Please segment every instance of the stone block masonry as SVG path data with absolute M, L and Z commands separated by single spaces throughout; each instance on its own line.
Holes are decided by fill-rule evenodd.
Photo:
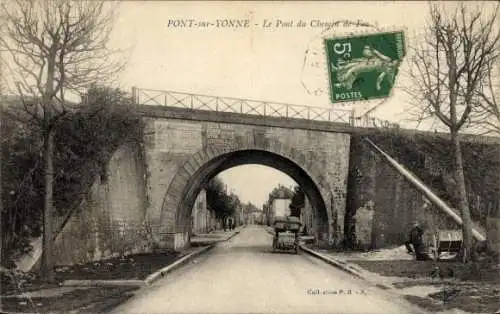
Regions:
M 108 164 L 107 173 L 97 178 L 84 200 L 75 211 L 57 237 L 55 243 L 56 265 L 82 263 L 133 253 L 150 251 L 152 242 L 149 227 L 146 223 L 145 217 L 147 204 L 146 200 L 144 164 L 139 144 L 127 143 L 120 147 L 114 154 Z
M 437 208 L 426 201 L 424 196 L 396 171 L 366 145 L 360 136 L 354 135 L 351 141 L 351 158 L 349 174 L 349 183 L 346 214 L 346 237 L 350 246 L 357 244 L 366 249 L 380 248 L 395 245 L 402 245 L 405 241 L 412 222 L 417 220 L 421 223 L 429 235 L 439 230 L 460 228 L 456 222 Z M 449 156 L 438 156 L 432 150 L 433 156 L 423 151 L 412 141 L 397 141 L 398 145 L 394 149 L 390 145 L 393 139 L 401 136 L 388 133 L 374 132 L 373 140 L 406 167 L 416 174 L 432 190 L 453 207 L 452 198 L 446 198 L 447 194 L 454 195 L 453 185 L 443 184 L 449 173 L 436 170 L 436 162 Z M 491 193 L 481 189 L 481 185 L 491 181 L 497 176 L 498 171 L 491 171 L 479 181 L 474 182 L 478 169 L 465 162 L 465 172 L 470 201 L 470 210 L 476 218 L 475 227 L 479 230 L 486 228 L 486 223 L 481 222 L 481 208 L 490 203 L 495 203 Z M 438 138 L 429 137 L 422 141 L 427 144 L 434 141 L 440 143 Z M 420 156 L 425 153 L 425 161 L 411 156 Z M 400 147 L 405 143 L 414 143 L 412 147 Z M 464 145 L 464 156 L 469 155 L 470 151 L 465 150 L 468 146 Z M 490 168 L 495 170 L 495 163 L 491 162 Z M 430 156 L 435 160 L 432 164 Z M 460 216 L 460 212 L 456 209 L 456 213 Z M 405 154 L 399 155 L 402 150 Z M 473 158 L 468 162 L 474 162 Z M 490 213 L 490 219 L 494 214 Z
M 97 177 L 85 200 L 73 214 L 56 240 L 57 264 L 81 263 L 134 252 L 147 252 L 155 248 L 178 250 L 189 245 L 192 210 L 199 193 L 211 177 L 232 167 L 245 164 L 259 164 L 272 167 L 289 175 L 304 189 L 308 200 L 310 228 L 320 242 L 339 246 L 344 240 L 351 241 L 355 226 L 352 218 L 360 208 L 374 211 L 368 227 L 363 229 L 365 246 L 373 248 L 402 243 L 405 236 L 405 226 L 415 219 L 423 220 L 432 228 L 448 228 L 453 224 L 438 211 L 424 207 L 424 200 L 418 192 L 367 148 L 360 145 L 360 137 L 377 135 L 377 130 L 360 130 L 339 124 L 293 119 L 285 119 L 215 112 L 141 106 L 140 110 L 146 126 L 142 145 L 126 143 L 116 151 L 108 165 L 107 176 Z M 498 171 L 481 173 L 482 182 L 493 182 Z M 477 187 L 471 190 L 483 200 L 489 200 L 487 195 L 481 195 Z M 490 237 L 496 235 L 499 228 L 490 227 Z M 499 224 L 490 219 L 488 224 L 495 227 Z M 490 241 L 492 247 L 499 247 L 496 241 Z M 499 218 L 497 211 L 489 216 Z M 386 134 L 389 140 L 394 134 Z
M 191 216 L 184 213 L 192 208 L 196 195 L 186 202 L 186 189 L 196 186 L 195 190 L 202 187 L 210 177 L 229 167 L 250 163 L 264 164 L 282 171 L 304 184 L 315 185 L 308 188 L 310 192 L 317 190 L 318 194 L 312 198 L 322 198 L 316 201 L 324 206 L 323 211 L 319 216 L 324 218 L 320 227 L 325 231 L 330 241 L 340 241 L 343 228 L 343 221 L 345 205 L 350 135 L 342 133 L 324 132 L 294 128 L 292 124 L 287 128 L 225 122 L 196 121 L 184 119 L 156 118 L 147 120 L 148 128 L 155 135 L 149 137 L 146 152 L 149 177 L 148 186 L 148 198 L 152 200 L 147 214 L 155 224 L 161 225 L 163 244 L 175 250 L 183 245 L 188 231 L 189 221 L 184 221 Z M 202 172 L 210 167 L 214 169 L 200 177 L 195 174 Z M 269 154 L 264 157 L 255 152 L 263 152 Z M 226 157 L 238 154 L 238 158 Z M 288 160 L 288 164 L 282 163 L 282 159 Z M 221 160 L 218 165 L 214 165 L 217 159 Z

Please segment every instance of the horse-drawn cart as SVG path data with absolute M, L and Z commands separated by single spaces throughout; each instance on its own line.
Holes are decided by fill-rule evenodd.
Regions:
M 460 250 L 462 246 L 463 241 L 462 230 L 439 230 L 435 233 L 429 235 L 427 240 L 430 253 L 433 257 L 434 260 L 449 259 L 454 258 Z
M 299 239 L 298 235 L 300 228 L 302 224 L 299 218 L 295 217 L 277 217 L 274 221 L 274 232 L 275 234 L 273 240 L 273 251 L 280 250 L 293 250 L 297 255 L 299 246 L 298 239 Z

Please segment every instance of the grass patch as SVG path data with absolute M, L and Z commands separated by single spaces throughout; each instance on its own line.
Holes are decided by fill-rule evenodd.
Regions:
M 498 299 L 498 297 L 500 290 L 497 285 L 474 284 L 467 285 L 455 285 L 451 287 L 444 288 L 442 291 L 430 294 L 429 297 L 421 297 L 408 295 L 404 297 L 411 302 L 429 311 L 434 312 L 442 311 L 457 308 L 470 313 L 494 313 L 498 310 L 500 305 Z
M 56 268 L 56 277 L 59 281 L 70 280 L 115 280 L 119 279 L 126 280 L 143 280 L 152 273 L 162 268 L 171 264 L 184 255 L 174 252 L 167 253 L 147 253 L 130 255 L 123 258 L 118 257 L 80 265 L 60 266 Z
M 1 308 L 3 312 L 42 313 L 51 312 L 66 313 L 69 311 L 99 303 L 107 303 L 115 301 L 122 302 L 131 296 L 130 292 L 137 289 L 137 287 L 97 287 L 89 289 L 76 289 L 57 297 L 39 298 L 40 297 L 31 298 L 31 301 L 25 298 L 16 298 L 2 299 Z
M 191 251 L 187 251 L 183 253 L 172 252 L 160 253 L 147 253 L 130 255 L 123 258 L 117 257 L 83 264 L 60 266 L 55 267 L 55 284 L 47 284 L 41 281 L 36 274 L 32 273 L 17 275 L 14 281 L 6 276 L 1 276 L 1 295 L 7 295 L 18 294 L 42 289 L 59 287 L 62 282 L 66 280 L 144 280 L 147 276 L 160 269 L 173 263 Z
M 474 264 L 464 264 L 460 262 L 444 261 L 436 262 L 438 261 L 393 260 L 382 261 L 348 260 L 369 271 L 377 273 L 383 276 L 399 277 L 403 277 L 415 279 L 431 278 L 435 268 L 438 267 L 444 271 L 446 278 L 454 278 L 463 281 L 474 281 L 495 283 L 500 285 L 500 271 L 494 267 L 494 263 L 490 261 L 481 261 Z

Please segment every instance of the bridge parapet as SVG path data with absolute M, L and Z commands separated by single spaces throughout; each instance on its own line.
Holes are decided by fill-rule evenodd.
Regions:
M 385 120 L 369 116 L 356 117 L 353 110 L 338 109 L 290 104 L 255 100 L 226 97 L 212 96 L 190 93 L 186 93 L 162 90 L 145 89 L 134 87 L 132 89 L 132 97 L 135 104 L 140 105 L 150 105 L 219 112 L 243 114 L 290 119 L 299 119 L 349 124 L 354 127 L 377 128 L 399 128 L 398 124 Z

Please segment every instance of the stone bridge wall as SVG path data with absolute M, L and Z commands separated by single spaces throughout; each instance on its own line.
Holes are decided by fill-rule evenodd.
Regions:
M 308 175 L 319 190 L 328 212 L 329 221 L 322 221 L 327 234 L 322 234 L 325 240 L 340 241 L 343 230 L 343 221 L 345 205 L 350 135 L 341 133 L 323 132 L 293 128 L 273 127 L 257 125 L 173 119 L 149 118 L 147 122 L 147 137 L 146 148 L 148 175 L 148 195 L 152 201 L 148 210 L 148 214 L 155 227 L 155 234 L 160 235 L 159 241 L 174 249 L 185 245 L 188 240 L 183 217 L 190 217 L 182 212 L 191 208 L 193 204 L 181 204 L 186 189 L 202 187 L 207 176 L 216 174 L 216 166 L 194 182 L 190 181 L 195 174 L 206 169 L 220 156 L 248 150 L 262 151 L 292 161 L 288 166 L 279 164 L 277 160 L 265 160 L 266 164 L 285 172 L 298 181 L 301 171 Z M 253 155 L 244 163 L 263 163 L 259 156 Z
M 414 218 L 426 221 L 429 226 L 448 228 L 454 223 L 434 209 L 423 210 L 423 200 L 420 194 L 367 147 L 359 145 L 360 134 L 355 130 L 319 122 L 287 120 L 223 114 L 210 112 L 171 111 L 162 108 L 144 110 L 146 126 L 143 147 L 129 143 L 119 148 L 109 163 L 107 179 L 103 183 L 98 177 L 86 199 L 70 219 L 56 241 L 57 264 L 81 263 L 134 252 L 148 252 L 158 245 L 172 249 L 178 249 L 186 245 L 189 239 L 187 228 L 191 209 L 183 194 L 194 201 L 205 180 L 216 173 L 236 164 L 223 164 L 239 152 L 251 150 L 264 152 L 268 155 L 249 154 L 247 160 L 238 156 L 237 163 L 264 163 L 291 175 L 299 184 L 314 185 L 318 190 L 307 186 L 309 203 L 313 202 L 312 197 L 320 195 L 322 205 L 327 214 L 314 213 L 314 232 L 324 239 L 337 243 L 346 235 L 352 235 L 352 217 L 358 209 L 373 205 L 374 213 L 365 244 L 369 247 L 380 247 L 403 242 L 407 226 Z M 498 230 L 492 227 L 490 233 L 496 235 Z M 362 135 L 370 135 L 371 130 L 364 130 Z M 491 246 L 499 246 L 492 242 Z
M 97 178 L 84 200 L 70 218 L 56 239 L 55 248 L 56 264 L 62 265 L 87 262 L 132 253 L 149 251 L 153 242 L 148 236 L 148 227 L 144 220 L 147 206 L 144 165 L 140 146 L 129 143 L 122 146 L 115 152 L 108 165 L 107 173 Z
M 433 205 L 426 205 L 424 196 L 377 154 L 360 137 L 355 135 L 351 141 L 351 158 L 349 174 L 349 187 L 346 214 L 346 238 L 350 241 L 351 246 L 357 239 L 364 248 L 379 248 L 391 245 L 401 244 L 406 240 L 406 236 L 411 224 L 415 220 L 420 221 L 429 232 L 439 229 L 455 229 L 460 228 L 456 222 Z M 470 198 L 470 208 L 475 216 L 481 218 L 481 214 L 484 210 L 483 205 L 494 204 L 496 200 L 491 198 L 491 194 L 482 191 L 480 186 L 475 186 L 468 180 L 468 187 Z M 429 174 L 433 172 L 432 165 L 422 161 L 416 161 L 411 167 L 404 158 L 409 158 L 399 156 L 386 145 L 380 144 L 381 140 L 374 143 L 380 146 L 389 154 L 408 168 L 417 167 L 421 174 Z M 449 192 L 441 189 L 443 183 L 431 181 L 435 176 L 419 177 L 438 195 Z M 485 182 L 493 179 L 498 173 L 492 161 L 490 176 L 484 178 Z M 364 226 L 357 226 L 363 234 L 354 239 L 355 229 L 355 223 L 364 220 Z M 478 219 L 476 228 L 486 236 L 485 224 L 480 224 Z M 496 210 L 490 210 L 489 214 L 491 218 L 499 216 Z M 360 216 L 363 211 L 365 216 L 373 216 L 372 221 Z M 465 171 L 466 179 L 470 176 L 476 174 Z M 476 204 L 475 199 L 481 199 L 483 204 Z M 391 141 L 390 134 L 385 135 L 387 141 Z M 409 148 L 398 148 L 403 151 Z M 466 156 L 471 152 L 463 152 Z M 456 212 L 460 217 L 460 212 Z M 452 206 L 445 198 L 448 204 Z

